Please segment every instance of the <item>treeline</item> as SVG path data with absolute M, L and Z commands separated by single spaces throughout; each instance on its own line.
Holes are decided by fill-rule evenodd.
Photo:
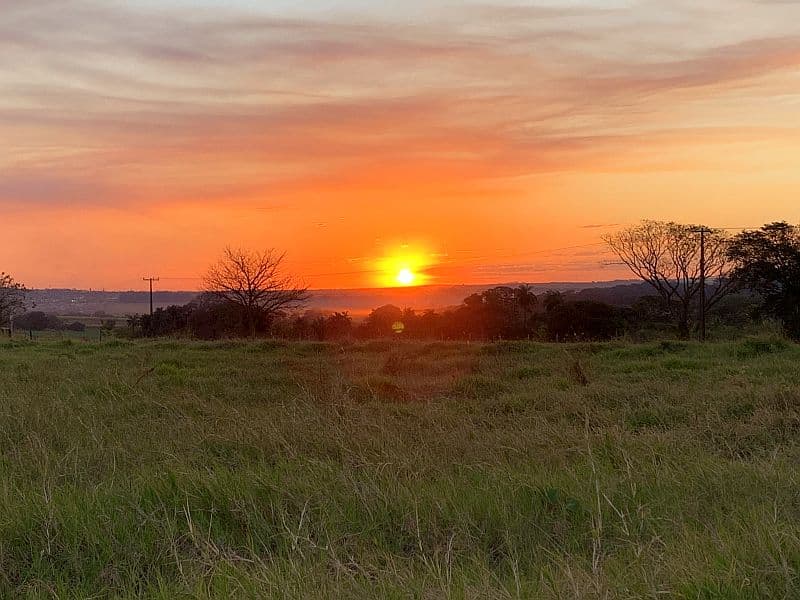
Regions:
M 653 293 L 624 308 L 593 300 L 580 300 L 554 291 L 537 297 L 528 286 L 501 286 L 467 297 L 460 305 L 449 310 L 420 312 L 389 305 L 374 309 L 364 321 L 356 324 L 346 312 L 327 315 L 298 312 L 308 298 L 307 289 L 291 285 L 291 279 L 277 275 L 283 256 L 273 252 L 255 253 L 229 249 L 207 277 L 207 291 L 196 301 L 183 306 L 171 306 L 152 315 L 131 318 L 131 332 L 146 336 L 189 335 L 205 339 L 229 336 L 269 335 L 291 339 L 366 339 L 396 336 L 433 339 L 466 340 L 532 339 L 554 341 L 603 340 L 647 330 L 671 332 L 685 339 L 696 333 L 704 340 L 709 324 L 740 326 L 769 317 L 780 323 L 787 337 L 800 341 L 800 229 L 783 221 L 732 236 L 723 231 L 701 226 L 647 221 L 606 238 L 609 248 Z
M 82 332 L 86 330 L 86 324 L 78 320 L 73 321 L 61 319 L 57 316 L 40 311 L 30 311 L 14 318 L 14 325 L 16 329 L 27 331 L 41 331 L 56 330 Z M 102 327 L 107 330 L 113 330 L 117 322 L 113 319 L 106 319 L 102 321 Z
M 264 336 L 322 340 L 367 339 L 397 336 L 419 339 L 471 340 L 530 339 L 553 341 L 602 340 L 649 331 L 704 339 L 708 326 L 725 325 L 737 327 L 768 318 L 780 323 L 787 337 L 800 341 L 800 228 L 781 221 L 731 236 L 725 231 L 702 226 L 646 221 L 605 238 L 609 248 L 652 293 L 624 306 L 553 292 L 536 296 L 528 285 L 498 287 L 468 296 L 460 305 L 441 311 L 416 311 L 389 305 L 375 309 L 358 324 L 346 313 L 322 314 L 303 310 L 309 298 L 309 290 L 282 272 L 284 255 L 274 250 L 259 252 L 228 248 L 203 279 L 205 292 L 187 304 L 169 306 L 150 315 L 130 317 L 128 331 L 132 336 L 189 336 L 205 339 Z M 42 313 L 30 313 L 15 317 L 25 306 L 25 287 L 6 274 L 0 272 L 0 321 L 24 329 L 82 327 L 79 322 L 67 326 Z
M 687 339 L 695 329 L 704 340 L 706 331 L 706 316 L 736 292 L 747 291 L 758 300 L 753 316 L 772 318 L 780 323 L 786 336 L 800 342 L 800 228 L 785 222 L 770 223 L 757 230 L 746 230 L 731 236 L 726 230 L 671 222 L 645 221 L 604 238 L 609 247 L 634 275 L 649 285 L 670 313 L 680 336 Z
M 255 320 L 256 335 L 296 340 L 339 341 L 401 337 L 411 339 L 465 340 L 481 341 L 526 339 L 557 342 L 606 340 L 628 335 L 642 335 L 644 330 L 658 335 L 669 331 L 672 325 L 672 312 L 655 296 L 642 297 L 631 306 L 614 306 L 604 302 L 576 299 L 577 294 L 552 292 L 536 296 L 526 284 L 517 287 L 502 286 L 469 296 L 458 306 L 440 311 L 429 310 L 419 311 L 387 305 L 375 309 L 365 318 L 357 323 L 346 311 L 326 314 L 316 311 L 294 311 L 274 314 L 259 310 Z M 209 339 L 249 336 L 252 332 L 249 318 L 237 303 L 226 302 L 211 294 L 203 294 L 195 301 L 182 306 L 172 306 L 156 310 L 153 315 L 130 317 L 130 332 L 143 337 L 181 336 Z M 742 326 L 753 319 L 755 302 L 750 294 L 740 294 L 730 298 L 711 313 L 710 318 L 715 325 Z

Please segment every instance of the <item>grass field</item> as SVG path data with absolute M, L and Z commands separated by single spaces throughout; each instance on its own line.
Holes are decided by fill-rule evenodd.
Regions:
M 800 348 L 776 339 L 752 339 L 705 346 L 668 342 L 638 346 L 619 343 L 566 346 L 518 343 L 493 345 L 372 343 L 348 346 L 262 342 L 0 342 L 0 598 L 408 598 L 800 598 Z

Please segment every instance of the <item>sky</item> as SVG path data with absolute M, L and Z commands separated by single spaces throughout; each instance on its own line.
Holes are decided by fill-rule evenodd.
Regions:
M 724 227 L 754 227 L 773 220 L 800 222 L 800 0 L 573 0 L 476 2 L 336 0 L 0 0 L 0 267 L 31 287 L 143 289 L 142 276 L 160 276 L 162 289 L 197 289 L 203 273 L 227 246 L 286 251 L 285 269 L 313 288 L 391 286 L 398 269 L 411 268 L 420 284 L 612 280 L 629 277 L 602 245 L 602 236 L 645 218 Z

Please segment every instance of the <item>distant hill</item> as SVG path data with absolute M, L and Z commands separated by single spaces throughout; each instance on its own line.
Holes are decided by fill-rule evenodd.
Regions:
M 467 297 L 495 286 L 491 285 L 434 285 L 406 288 L 325 289 L 313 290 L 308 308 L 323 311 L 348 311 L 354 315 L 366 314 L 374 308 L 390 303 L 405 308 L 412 308 L 417 310 L 445 308 L 458 305 Z M 101 291 L 58 289 L 31 290 L 29 297 L 38 310 L 61 315 L 91 315 L 99 313 L 115 316 L 146 313 L 149 309 L 149 292 L 135 291 Z M 609 282 L 558 282 L 530 285 L 537 295 L 553 290 L 569 293 L 574 299 L 603 301 L 615 305 L 630 305 L 639 298 L 652 292 L 647 285 L 639 282 L 613 281 Z M 157 308 L 174 304 L 183 305 L 197 297 L 198 292 L 188 291 L 155 291 L 153 305 Z M 519 282 L 495 285 L 518 286 Z
M 112 316 L 124 316 L 130 314 L 141 314 L 149 311 L 149 292 L 127 291 L 102 291 L 59 289 L 40 289 L 30 291 L 28 298 L 35 306 L 36 310 L 67 316 L 90 316 L 96 313 L 102 313 Z M 191 301 L 197 296 L 197 292 L 179 291 L 160 291 L 154 293 L 154 307 L 163 307 L 174 304 L 182 305 Z
M 596 287 L 586 288 L 579 291 L 570 293 L 570 298 L 576 300 L 589 300 L 602 302 L 616 306 L 632 306 L 636 301 L 645 296 L 655 295 L 656 291 L 649 284 L 642 282 L 615 285 L 608 287 Z
M 453 286 L 439 285 L 404 288 L 386 288 L 335 290 L 314 290 L 309 307 L 317 310 L 348 311 L 355 315 L 366 313 L 381 305 L 392 304 L 405 308 L 420 310 L 429 309 L 441 309 L 458 305 L 467 297 L 498 285 L 519 286 L 519 282 L 488 285 L 459 285 Z M 540 295 L 552 290 L 574 294 L 576 298 L 600 300 L 617 305 L 632 304 L 635 300 L 649 292 L 643 291 L 647 284 L 613 281 L 588 283 L 558 282 L 539 284 L 530 284 L 535 294 Z

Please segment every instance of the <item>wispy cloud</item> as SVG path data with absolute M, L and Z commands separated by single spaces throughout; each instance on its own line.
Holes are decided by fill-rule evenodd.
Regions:
M 463 213 L 480 203 L 521 199 L 544 205 L 556 188 L 545 188 L 541 178 L 563 174 L 739 171 L 737 153 L 716 151 L 728 147 L 792 146 L 800 141 L 800 127 L 791 118 L 797 111 L 800 56 L 800 2 L 729 0 L 657 2 L 650 0 L 525 5 L 487 1 L 479 5 L 418 4 L 403 18 L 377 8 L 364 13 L 314 10 L 311 2 L 302 14 L 249 9 L 235 2 L 188 11 L 171 2 L 143 4 L 93 0 L 6 0 L 0 22 L 0 128 L 5 149 L 0 158 L 0 207 L 28 208 L 165 205 L 295 206 L 364 205 L 380 201 L 426 210 L 438 203 Z M 297 211 L 270 211 L 288 219 Z M 617 219 L 625 217 L 599 214 L 586 218 Z M 614 225 L 584 225 L 586 232 Z

